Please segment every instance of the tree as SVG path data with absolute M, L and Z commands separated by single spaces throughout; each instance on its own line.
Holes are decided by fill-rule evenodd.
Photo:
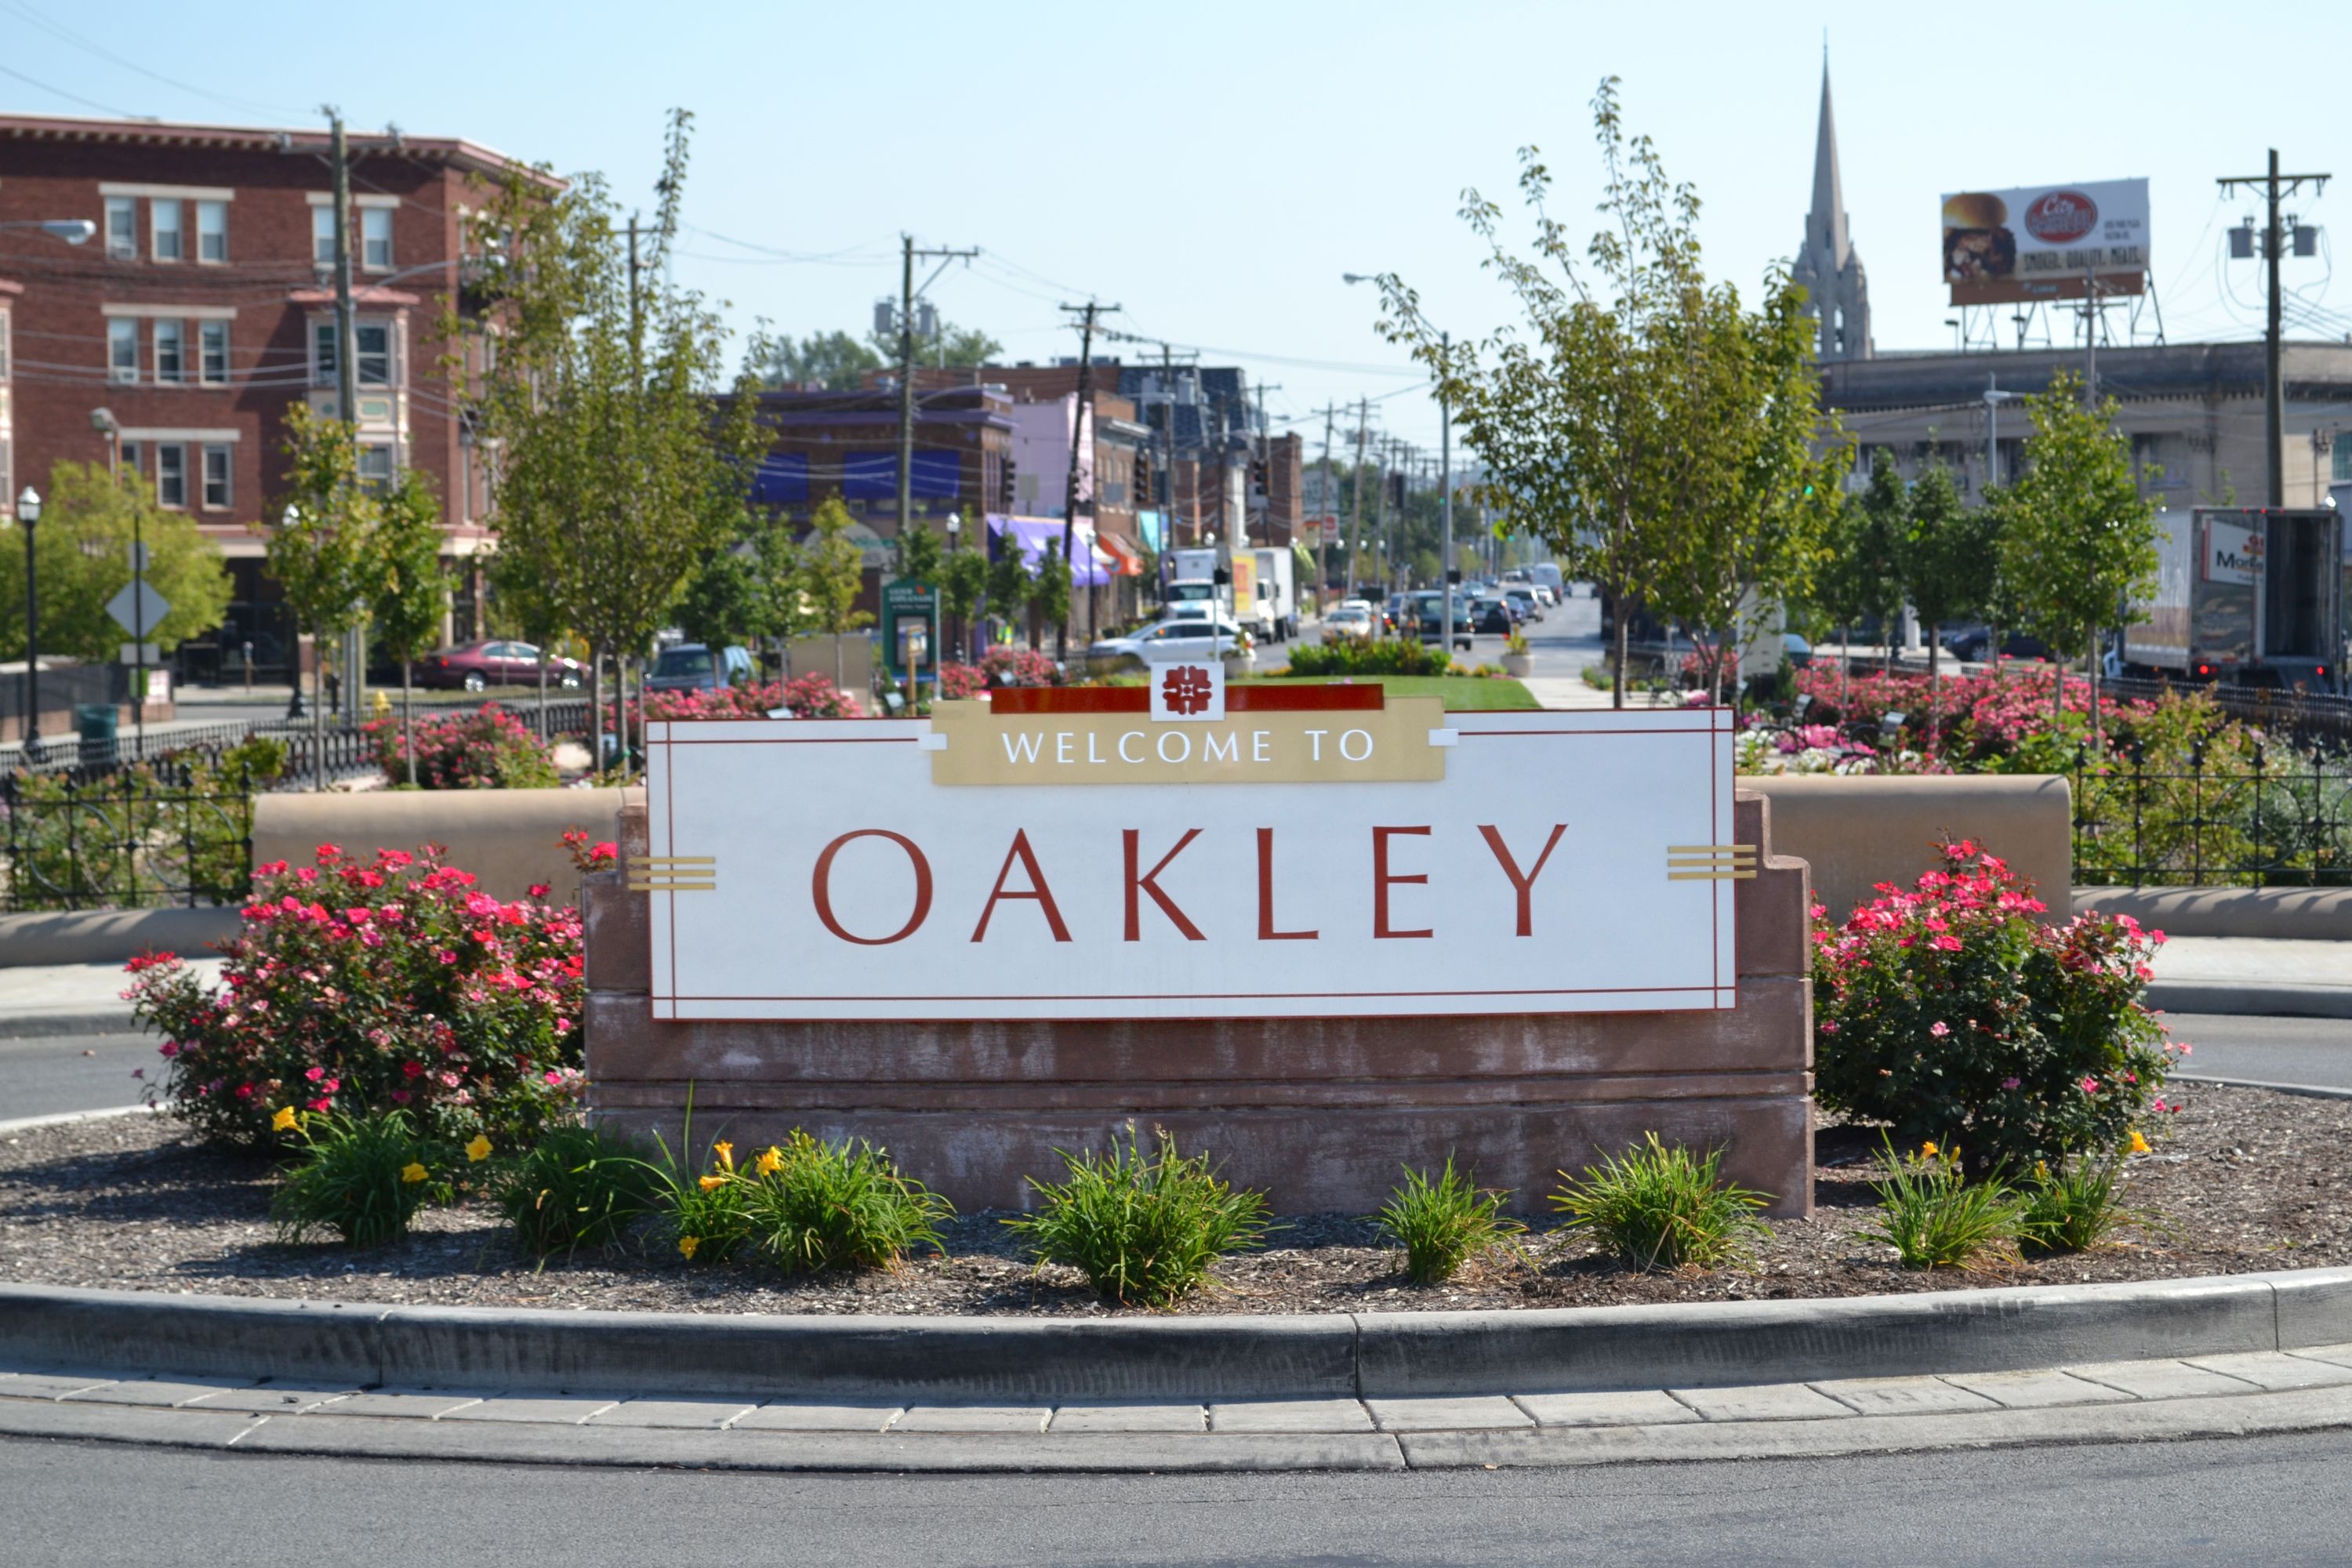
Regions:
M 2033 428 L 2024 446 L 2024 468 L 2002 499 L 2001 566 L 2026 628 L 2066 659 L 2091 653 L 2103 628 L 2129 621 L 2129 600 L 2149 595 L 2158 564 L 2158 524 L 2134 475 L 2128 440 L 2114 425 L 2115 400 L 2086 405 L 2081 381 L 2070 373 L 2061 373 L 2041 392 L 2023 400 Z M 2054 710 L 2063 711 L 2064 666 L 2059 665 Z
M 555 189 L 542 173 L 512 171 L 470 226 L 481 256 L 476 318 L 444 317 L 444 334 L 453 340 L 497 327 L 499 347 L 469 402 L 481 439 L 500 450 L 493 501 L 503 551 L 516 557 L 513 570 L 540 575 L 546 598 L 593 648 L 592 704 L 600 714 L 602 658 L 614 657 L 625 685 L 625 660 L 647 646 L 690 574 L 728 538 L 740 518 L 765 437 L 756 422 L 756 379 L 747 369 L 724 404 L 717 396 L 727 331 L 701 296 L 664 282 L 685 188 L 691 114 L 670 113 L 656 219 L 634 264 L 605 183 L 590 174 Z
M 959 628 L 969 627 L 976 607 L 988 584 L 989 563 L 982 550 L 966 549 L 950 552 L 940 572 L 941 607 L 950 623 Z
M 688 640 L 714 647 L 729 646 L 754 635 L 760 619 L 759 585 L 753 557 L 730 547 L 715 552 L 688 582 L 674 610 L 676 620 Z
M 934 582 L 938 575 L 943 553 L 939 539 L 920 519 L 912 519 L 901 529 L 898 538 L 898 573 L 900 576 L 920 582 Z
M 1609 222 L 1580 247 L 1592 279 L 1566 226 L 1548 211 L 1552 180 L 1535 146 L 1521 148 L 1520 196 L 1536 221 L 1531 260 L 1506 244 L 1499 206 L 1471 190 L 1461 215 L 1488 247 L 1485 265 L 1511 289 L 1527 320 L 1484 341 L 1449 341 L 1422 315 L 1417 293 L 1393 275 L 1383 275 L 1381 331 L 1431 368 L 1465 443 L 1485 463 L 1488 478 L 1476 491 L 1548 544 L 1569 571 L 1594 581 L 1616 605 L 1612 702 L 1622 706 L 1631 611 L 1660 584 L 1687 521 L 1719 491 L 1717 431 L 1706 425 L 1721 402 L 1709 395 L 1710 367 L 1682 356 L 1704 340 L 1690 321 L 1706 293 L 1696 230 L 1698 199 L 1691 187 L 1671 183 L 1648 137 L 1626 138 L 1613 78 L 1605 78 L 1592 99 L 1594 131 L 1607 177 L 1601 209 Z
M 810 624 L 810 606 L 803 587 L 804 562 L 788 521 L 772 511 L 757 521 L 751 536 L 751 569 L 755 634 L 786 646 Z
M 815 626 L 834 638 L 835 653 L 835 686 L 843 681 L 841 637 L 873 622 L 873 615 L 856 607 L 864 584 L 863 555 L 856 543 L 845 536 L 854 521 L 844 502 L 835 495 L 821 503 L 814 515 L 812 534 L 802 549 L 801 584 L 811 605 Z
M 1009 531 L 1003 537 L 995 558 L 988 563 L 986 577 L 986 612 L 1010 624 L 1030 601 L 1035 581 L 1018 539 Z
M 295 403 L 286 415 L 286 501 L 266 543 L 267 570 L 280 586 L 298 633 L 310 632 L 317 657 L 313 680 L 313 786 L 324 790 L 324 714 L 318 680 L 328 646 L 364 618 L 372 587 L 375 530 L 383 511 L 377 496 L 359 481 L 357 446 L 352 425 L 319 416 L 307 403 Z
M 1853 568 L 1861 595 L 1863 614 L 1877 620 L 1885 668 L 1891 669 L 1904 595 L 1903 549 L 1910 529 L 1909 492 L 1889 451 L 1883 447 L 1873 450 L 1869 482 L 1854 505 L 1855 523 L 1847 535 L 1847 543 L 1860 553 Z
M 1030 608 L 1029 643 L 1033 651 L 1039 647 L 1041 626 L 1065 627 L 1070 613 L 1073 587 L 1073 573 L 1070 563 L 1056 548 L 1049 547 L 1042 552 L 1032 574 L 1028 596 Z
M 106 466 L 59 461 L 50 469 L 41 518 L 34 534 L 43 653 L 110 663 L 130 634 L 107 616 L 105 605 L 131 582 L 131 545 L 136 536 L 148 551 L 147 582 L 172 607 L 160 622 L 147 628 L 146 639 L 166 649 L 220 624 L 233 589 L 219 550 L 188 516 L 156 505 L 151 489 L 127 474 L 120 484 L 110 481 Z M 12 612 L 26 603 L 22 543 L 11 535 L 0 550 L 0 604 Z M 21 660 L 26 656 L 23 623 L 13 617 L 0 624 L 0 659 Z
M 1940 638 L 1946 624 L 1987 613 L 1992 600 L 1996 570 L 1995 529 L 1990 510 L 1965 509 L 1949 469 L 1940 462 L 1929 462 L 1909 489 L 1907 529 L 1900 556 L 1905 595 L 1927 631 L 1930 679 L 1929 755 L 1935 754 L 1940 731 Z
M 413 660 L 438 643 L 451 580 L 441 563 L 442 535 L 439 502 L 428 479 L 415 468 L 403 474 L 396 487 L 378 500 L 372 547 L 361 568 L 368 585 L 368 617 L 375 645 L 400 661 L 402 671 L 402 731 L 408 784 L 416 784 L 413 719 Z
M 752 340 L 745 368 L 765 387 L 814 386 L 835 390 L 854 388 L 861 384 L 867 373 L 883 369 L 885 358 L 846 332 L 838 331 L 811 334 L 796 342 L 789 335 L 772 337 L 763 334 Z
M 486 571 L 494 629 L 507 624 L 535 647 L 539 694 L 539 738 L 543 743 L 550 739 L 547 706 L 547 674 L 550 645 L 571 639 L 571 628 L 551 591 L 551 584 L 534 563 L 519 554 L 498 550 L 489 555 Z
M 927 336 L 918 333 L 914 340 L 914 364 L 919 368 L 971 369 L 990 363 L 1003 354 L 1003 345 L 983 331 L 959 327 L 941 319 L 938 331 Z M 867 342 L 881 358 L 880 368 L 895 371 L 900 353 L 899 335 L 894 331 L 870 333 Z

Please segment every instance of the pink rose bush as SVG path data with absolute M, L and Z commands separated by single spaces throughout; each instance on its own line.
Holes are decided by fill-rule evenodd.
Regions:
M 241 934 L 226 945 L 221 989 L 208 992 L 177 955 L 148 953 L 129 963 L 135 1016 L 164 1037 L 162 1094 L 176 1115 L 214 1142 L 252 1146 L 284 1137 L 303 1112 L 357 1116 L 401 1109 L 430 1137 L 459 1142 L 484 1131 L 499 1141 L 527 1139 L 550 1119 L 575 1106 L 583 1088 L 579 1026 L 584 996 L 581 921 L 574 910 L 531 900 L 507 902 L 478 889 L 473 875 L 441 864 L 438 855 L 382 850 L 367 861 L 321 844 L 313 867 L 257 867 Z
M 778 709 L 788 709 L 798 718 L 864 718 L 864 709 L 855 697 L 837 689 L 829 674 L 814 672 L 782 682 L 752 682 L 718 688 L 652 693 L 644 703 L 644 715 L 655 721 L 731 720 L 763 719 Z M 634 725 L 636 704 L 630 705 Z
M 1890 1125 L 1896 1145 L 1959 1144 L 1979 1163 L 2061 1164 L 2070 1154 L 2115 1149 L 2147 1114 L 2170 1110 L 2159 1095 L 2173 1060 L 2189 1047 L 2172 1044 L 2143 1000 L 2161 932 L 2145 931 L 2129 917 L 2085 914 L 2061 927 L 2044 925 L 2030 883 L 1970 841 L 1944 845 L 1942 868 L 1924 873 L 1910 890 L 1881 883 L 1878 897 L 1833 927 L 1815 906 L 1813 967 L 1818 1099 L 1827 1108 Z
M 548 749 L 541 743 L 531 728 L 512 713 L 491 703 L 478 710 L 417 717 L 414 728 L 417 785 L 429 790 L 554 787 L 561 780 Z M 362 724 L 375 761 L 390 784 L 404 784 L 407 777 L 402 725 L 397 715 Z

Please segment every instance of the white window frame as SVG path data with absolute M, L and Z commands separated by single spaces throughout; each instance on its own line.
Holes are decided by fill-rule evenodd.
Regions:
M 194 259 L 201 265 L 225 265 L 230 260 L 228 216 L 231 205 L 226 201 L 200 200 L 195 203 L 197 244 Z M 215 240 L 218 254 L 213 254 Z
M 176 319 L 156 318 L 152 322 L 153 378 L 157 385 L 181 385 L 190 380 L 185 322 Z
M 114 317 L 107 321 L 109 347 L 108 378 L 110 383 L 121 384 L 136 384 L 140 379 L 139 345 L 139 325 L 136 318 Z
M 149 198 L 149 220 L 152 258 L 158 263 L 175 264 L 187 259 L 186 233 L 184 224 L 183 202 L 177 197 L 157 197 Z M 170 243 L 168 255 L 165 250 L 167 237 Z
M 394 323 L 387 320 L 362 320 L 354 323 L 354 353 L 356 385 L 362 387 L 389 388 L 396 384 L 396 337 Z M 380 352 L 371 352 L 365 346 L 366 335 L 372 332 L 382 332 L 384 344 Z M 373 360 L 382 360 L 381 376 L 372 377 L 369 371 Z
M 334 211 L 331 201 L 311 208 L 312 261 L 314 266 L 331 267 L 334 261 Z
M 363 269 L 372 272 L 389 272 L 394 266 L 393 208 L 371 205 L 362 206 L 358 212 L 361 234 L 360 258 Z M 381 244 L 381 258 L 377 253 Z
M 230 326 L 226 321 L 203 321 L 198 325 L 197 381 L 203 385 L 225 385 L 228 379 L 230 357 Z
M 211 511 L 233 510 L 235 447 L 226 443 L 208 443 L 201 447 L 201 468 L 199 479 L 203 509 Z M 215 469 L 218 474 L 217 497 L 215 500 Z
M 358 477 L 362 486 L 373 488 L 389 488 L 398 473 L 397 455 L 394 444 L 387 442 L 364 442 L 358 445 L 356 451 L 356 466 Z M 381 472 L 371 472 L 372 463 L 380 462 Z
M 11 348 L 11 331 L 12 312 L 7 309 L 0 308 L 0 383 L 8 380 Z M 5 493 L 5 487 L 0 487 L 0 493 Z
M 187 510 L 188 479 L 186 445 L 179 442 L 158 442 L 156 446 L 156 496 L 158 505 L 172 510 Z M 176 500 L 172 498 L 168 488 L 175 484 L 179 492 Z
M 139 253 L 137 204 L 136 198 L 126 195 L 105 197 L 105 254 L 110 259 L 136 260 Z
M 338 384 L 336 353 L 338 342 L 335 323 L 331 320 L 313 320 L 310 325 L 310 355 L 312 385 L 320 387 L 331 387 Z

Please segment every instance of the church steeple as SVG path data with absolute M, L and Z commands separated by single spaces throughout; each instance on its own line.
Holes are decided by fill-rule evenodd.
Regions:
M 1827 361 L 1872 357 L 1866 282 L 1862 264 L 1851 243 L 1843 197 L 1830 79 L 1825 47 L 1811 208 L 1806 222 L 1805 238 L 1792 268 L 1792 279 L 1808 289 L 1808 312 L 1820 321 L 1819 358 Z

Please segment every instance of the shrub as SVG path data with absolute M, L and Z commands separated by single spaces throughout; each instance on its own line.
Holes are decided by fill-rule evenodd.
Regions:
M 1818 1094 L 1822 1105 L 1850 1116 L 1888 1123 L 1899 1143 L 1966 1142 L 1984 1164 L 2062 1163 L 2072 1152 L 2119 1144 L 2163 1085 L 2175 1050 L 2143 1002 L 2158 933 L 2144 933 L 2129 917 L 2086 914 L 2058 929 L 2032 918 L 2045 908 L 2003 862 L 1966 841 L 1943 847 L 1943 868 L 1924 873 L 1909 893 L 1882 884 L 1882 895 L 1834 930 L 1816 921 L 1814 964 Z
M 990 647 L 983 656 L 981 668 L 989 687 L 1038 687 L 1065 685 L 1068 674 L 1060 664 L 1041 651 L 998 646 Z
M 417 784 L 428 790 L 556 787 L 562 781 L 549 752 L 528 725 L 494 703 L 475 710 L 416 718 L 414 728 Z M 404 784 L 407 775 L 403 748 L 404 728 L 396 716 L 362 723 L 374 760 L 390 784 Z
M 1562 1229 L 1590 1234 L 1628 1267 L 1639 1269 L 1708 1268 L 1748 1258 L 1754 1239 L 1768 1233 L 1755 1215 L 1769 1198 L 1721 1179 L 1719 1149 L 1699 1157 L 1682 1146 L 1664 1147 L 1654 1132 L 1645 1135 L 1646 1144 L 1622 1156 L 1607 1156 L 1575 1178 L 1568 1178 L 1549 1201 L 1568 1217 Z
M 775 706 L 788 709 L 800 719 L 835 719 L 865 717 L 864 708 L 853 695 L 839 689 L 829 674 L 812 673 L 783 682 Z
M 604 1246 L 617 1239 L 655 1205 L 656 1173 L 628 1142 L 587 1125 L 565 1122 L 547 1126 L 523 1152 L 499 1171 L 493 1184 L 496 1199 L 520 1247 L 534 1254 Z
M 452 1188 L 448 1178 L 433 1173 L 450 1170 L 456 1163 L 445 1145 L 420 1137 L 406 1112 L 396 1110 L 348 1117 L 327 1112 L 308 1115 L 286 1107 L 277 1114 L 282 1129 L 298 1140 L 294 1156 L 271 1199 L 271 1214 L 280 1240 L 297 1244 L 317 1231 L 331 1232 L 352 1247 L 370 1247 L 405 1236 L 416 1210 L 429 1203 L 447 1201 Z
M 2148 1215 L 2123 1207 L 2117 1201 L 2123 1159 L 2120 1153 L 2101 1160 L 2077 1159 L 2053 1169 L 2044 1162 L 2020 1193 L 2017 1232 L 2021 1250 L 2029 1255 L 2084 1252 L 2102 1243 L 2116 1227 L 2127 1223 L 2147 1223 Z M 2147 1146 L 2137 1132 L 2133 1134 L 2134 1146 L 2143 1152 Z
M 988 689 L 988 680 L 983 671 L 977 667 L 966 663 L 950 662 L 941 665 L 937 671 L 937 696 L 943 700 L 970 700 L 977 697 Z
M 0 903 L 23 910 L 150 906 L 194 899 L 227 902 L 246 892 L 254 794 L 282 773 L 286 752 L 281 741 L 257 736 L 212 756 L 196 750 L 134 765 L 114 775 L 81 783 L 69 774 L 17 773 L 4 803 L 13 858 L 0 872 Z
M 208 993 L 177 956 L 153 952 L 131 961 L 129 995 L 139 1021 L 163 1035 L 164 1091 L 174 1113 L 211 1141 L 254 1145 L 283 1137 L 282 1110 L 360 1115 L 403 1110 L 428 1135 L 458 1142 L 483 1130 L 502 1142 L 526 1142 L 551 1116 L 570 1107 L 582 1089 L 576 1023 L 584 997 L 581 926 L 575 911 L 529 900 L 508 903 L 475 889 L 476 878 L 426 855 L 381 849 L 371 863 L 320 845 L 314 867 L 261 866 L 239 936 L 225 945 L 221 989 Z
M 1469 1258 L 1510 1243 L 1510 1237 L 1526 1233 L 1526 1225 L 1500 1214 L 1505 1190 L 1477 1188 L 1471 1174 L 1457 1172 L 1451 1153 L 1434 1181 L 1426 1171 L 1404 1170 L 1404 1180 L 1372 1220 L 1382 1234 L 1405 1252 L 1407 1275 L 1417 1284 L 1436 1284 L 1450 1279 Z
M 747 1168 L 734 1171 L 749 1236 L 761 1256 L 789 1272 L 894 1267 L 918 1246 L 945 1251 L 938 1226 L 954 1213 L 949 1201 L 899 1173 L 886 1152 L 866 1143 L 826 1143 L 797 1129 L 782 1143 L 767 1149 Z
M 1143 1157 L 1131 1123 L 1124 1151 L 1114 1134 L 1108 1155 L 1057 1151 L 1069 1178 L 1059 1185 L 1029 1178 L 1040 1199 L 1039 1211 L 1003 1222 L 1022 1237 L 1035 1261 L 1065 1263 L 1079 1268 L 1101 1294 L 1118 1302 L 1165 1306 L 1202 1285 L 1216 1257 L 1261 1246 L 1269 1229 L 1262 1194 L 1234 1190 L 1216 1177 L 1206 1156 L 1182 1157 L 1165 1131 L 1155 1131 L 1156 1153 Z
M 2017 1234 L 2020 1222 L 2018 1201 L 1994 1173 L 1971 1183 L 1963 1175 L 1958 1149 L 1941 1149 L 1930 1140 L 1915 1157 L 1896 1153 L 1890 1141 L 1885 1143 L 1889 1179 L 1876 1186 L 1882 1216 L 1878 1226 L 1858 1233 L 1865 1238 L 1883 1241 L 1895 1247 L 1904 1268 L 1963 1267 L 1979 1256 L 2000 1247 Z
M 1426 676 L 1447 674 L 1453 661 L 1448 651 L 1408 638 L 1340 638 L 1317 645 L 1300 645 L 1289 651 L 1288 673 L 1304 677 L 1382 675 Z

